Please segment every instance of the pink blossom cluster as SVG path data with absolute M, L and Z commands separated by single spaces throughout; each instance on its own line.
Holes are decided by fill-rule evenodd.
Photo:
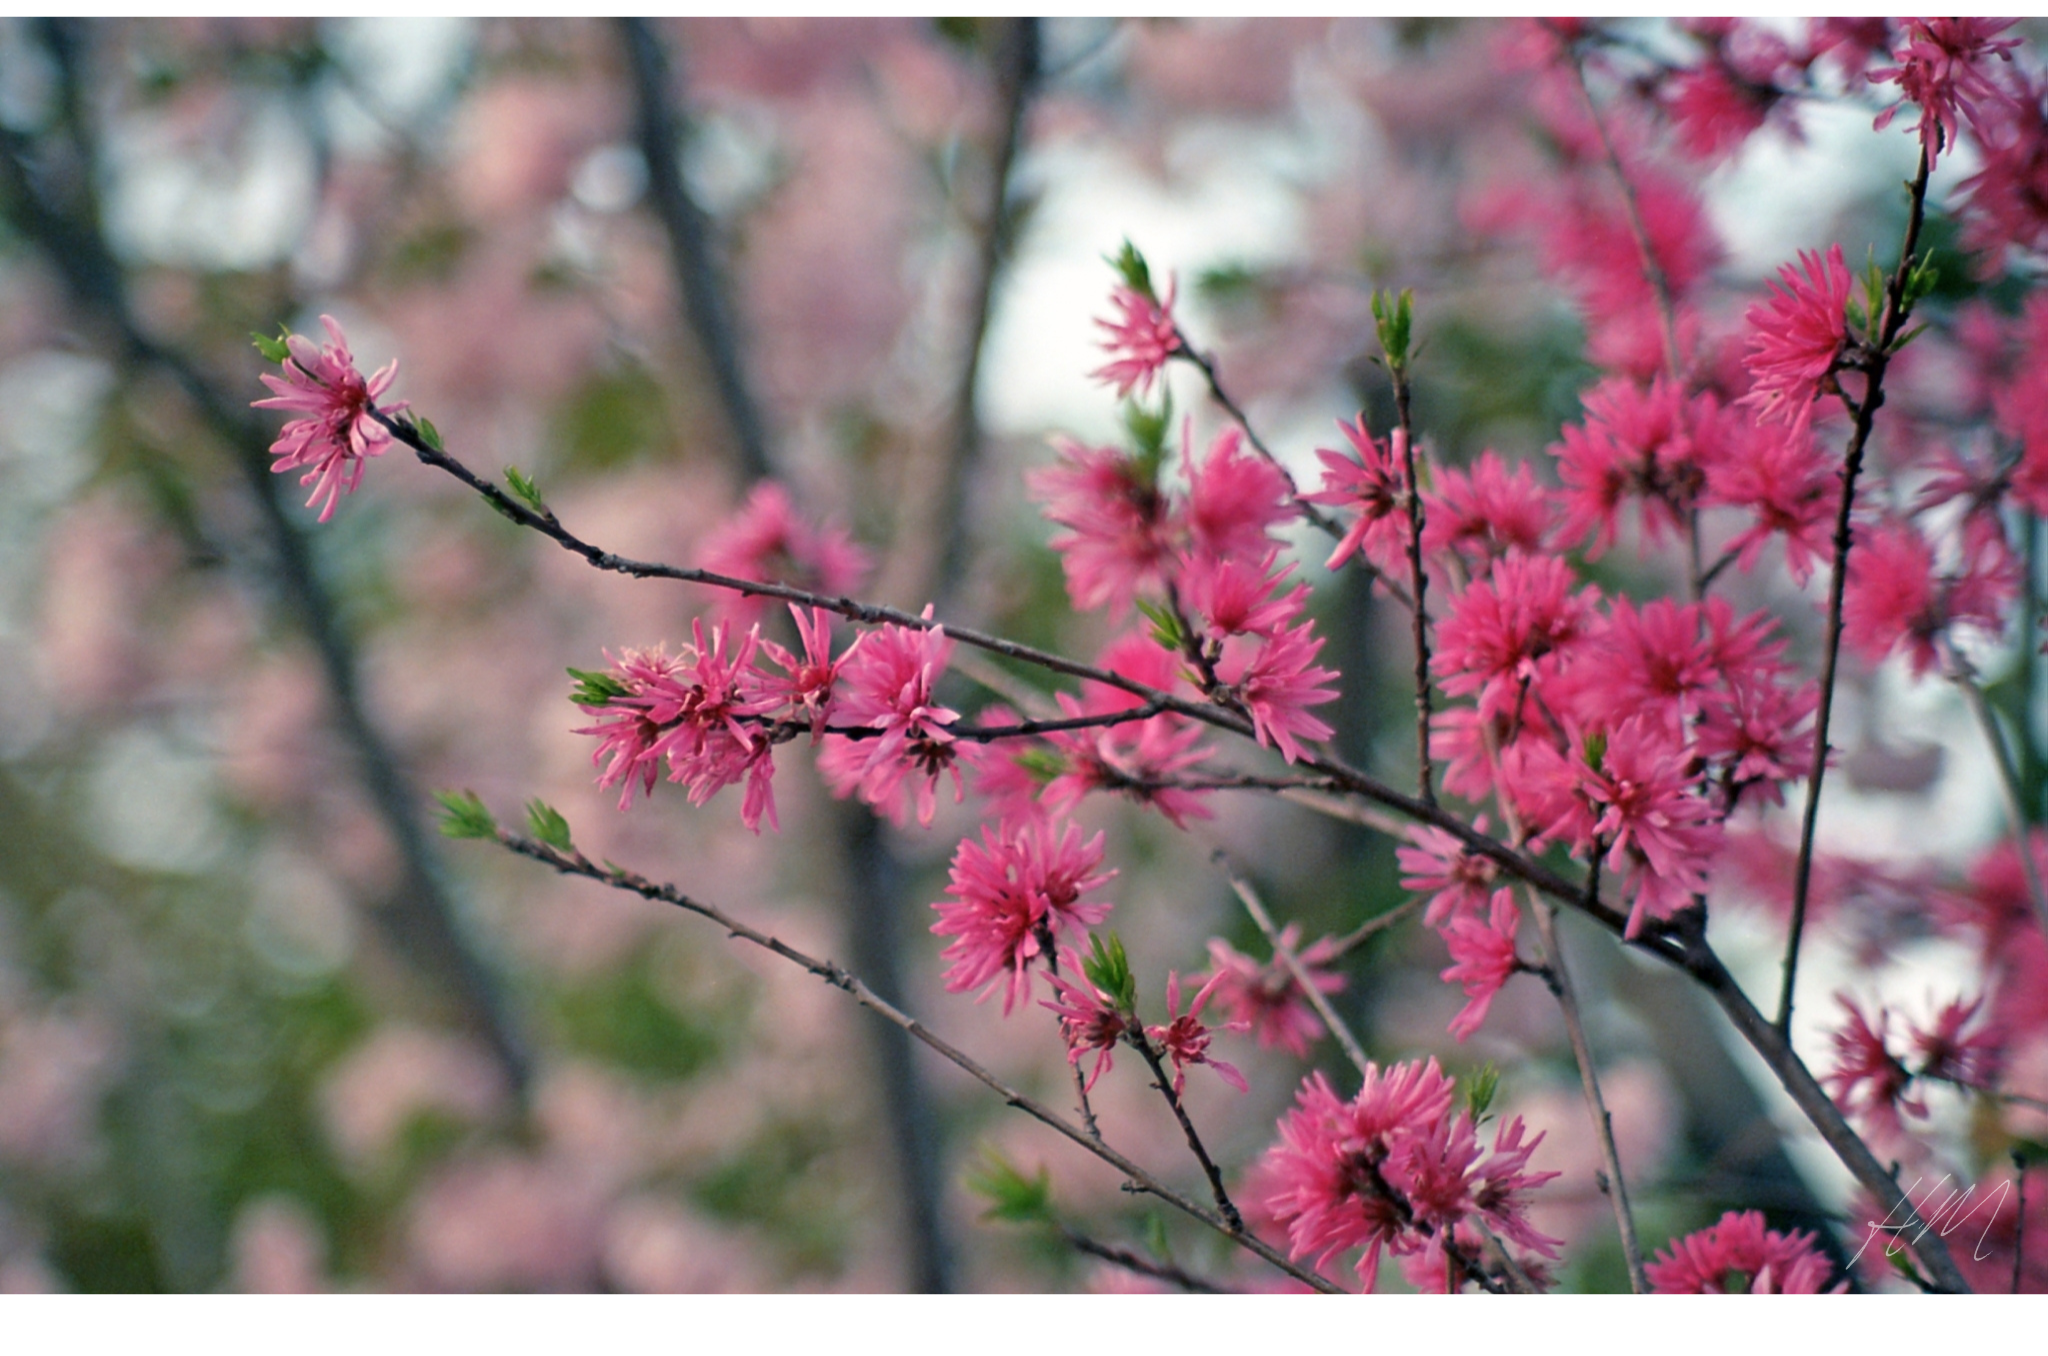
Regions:
M 1656 1294 L 1819 1294 L 1825 1286 L 1833 1268 L 1810 1234 L 1767 1230 L 1764 1216 L 1758 1211 L 1728 1212 L 1713 1226 L 1674 1241 L 1644 1268 Z M 1846 1289 L 1846 1279 L 1834 1289 Z
M 1528 1139 L 1520 1116 L 1497 1127 L 1489 1150 L 1481 1147 L 1477 1125 L 1466 1111 L 1452 1112 L 1455 1085 L 1433 1061 L 1366 1067 L 1360 1092 L 1348 1101 L 1338 1096 L 1322 1073 L 1309 1075 L 1298 1092 L 1295 1109 L 1280 1122 L 1280 1138 L 1258 1165 L 1266 1208 L 1285 1229 L 1292 1255 L 1323 1265 L 1340 1254 L 1362 1248 L 1355 1268 L 1367 1291 L 1374 1287 L 1383 1253 L 1400 1259 L 1411 1281 L 1434 1279 L 1443 1290 L 1456 1291 L 1469 1279 L 1465 1267 L 1478 1261 L 1479 1224 L 1516 1247 L 1554 1258 L 1561 1242 L 1537 1231 L 1528 1223 L 1526 1193 L 1557 1175 L 1527 1170 L 1543 1133 Z
M 1315 663 L 1324 643 L 1302 616 L 1309 591 L 1278 558 L 1283 544 L 1273 530 L 1294 515 L 1287 480 L 1277 466 L 1247 450 L 1241 431 L 1228 427 L 1214 441 L 1204 459 L 1186 461 L 1184 493 L 1160 484 L 1161 456 L 1151 449 L 1090 448 L 1061 439 L 1058 463 L 1027 478 L 1048 519 L 1065 530 L 1050 543 L 1060 553 L 1071 600 L 1082 611 L 1105 607 L 1119 615 L 1141 598 L 1174 616 L 1180 653 L 1179 675 L 1207 696 L 1244 711 L 1261 743 L 1278 749 L 1291 763 L 1305 755 L 1302 741 L 1328 738 L 1332 728 L 1308 709 L 1333 700 L 1335 672 Z

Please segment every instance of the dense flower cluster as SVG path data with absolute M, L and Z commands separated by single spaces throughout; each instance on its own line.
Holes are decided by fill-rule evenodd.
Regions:
M 1444 1271 L 1453 1290 L 1468 1279 L 1462 1267 L 1475 1259 L 1465 1254 L 1446 1268 L 1446 1252 L 1460 1252 L 1457 1231 L 1461 1224 L 1477 1221 L 1516 1246 L 1553 1257 L 1560 1242 L 1534 1230 L 1527 1221 L 1525 1194 L 1557 1174 L 1527 1171 L 1530 1157 L 1545 1136 L 1526 1140 L 1522 1118 L 1514 1117 L 1497 1129 L 1490 1152 L 1481 1149 L 1476 1128 L 1466 1112 L 1452 1113 L 1453 1084 L 1432 1061 L 1366 1068 L 1363 1087 L 1349 1102 L 1339 1098 L 1321 1074 L 1310 1075 L 1297 1094 L 1296 1108 L 1280 1122 L 1280 1138 L 1261 1164 L 1269 1212 L 1285 1227 L 1293 1256 L 1313 1258 L 1318 1266 L 1351 1249 L 1364 1249 L 1355 1266 L 1366 1290 L 1374 1286 L 1383 1252 Z
M 1645 1267 L 1646 1276 L 1658 1294 L 1821 1294 L 1833 1269 L 1810 1234 L 1769 1231 L 1760 1211 L 1730 1212 L 1713 1226 L 1676 1240 Z

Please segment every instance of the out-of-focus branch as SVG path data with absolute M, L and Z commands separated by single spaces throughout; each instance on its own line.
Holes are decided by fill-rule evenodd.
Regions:
M 989 57 L 999 118 L 990 148 L 986 196 L 975 212 L 975 261 L 964 311 L 966 322 L 961 339 L 961 366 L 956 376 L 947 423 L 947 454 L 939 470 L 931 517 L 917 539 L 942 543 L 929 570 L 935 586 L 943 587 L 963 574 L 970 542 L 966 492 L 981 461 L 983 438 L 977 395 L 985 342 L 996 288 L 1013 242 L 1013 171 L 1025 139 L 1026 122 L 1040 74 L 1041 37 L 1037 18 L 993 19 Z
M 58 20 L 40 25 L 60 74 L 67 147 L 0 128 L 0 193 L 9 222 L 50 259 L 80 310 L 109 335 L 115 357 L 123 366 L 152 368 L 170 378 L 228 449 L 260 514 L 277 588 L 315 647 L 339 734 L 354 753 L 366 791 L 400 855 L 404 878 L 389 906 L 371 912 L 410 960 L 440 975 L 467 1023 L 484 1036 L 515 1088 L 524 1089 L 529 1074 L 529 1056 L 502 988 L 462 935 L 450 891 L 418 817 L 416 798 L 386 737 L 367 708 L 359 687 L 355 653 L 268 463 L 269 434 L 241 400 L 229 397 L 187 357 L 146 335 L 130 306 L 125 270 L 105 243 L 96 196 L 97 155 L 79 93 L 85 31 Z
M 1370 1063 L 1357 1039 L 1315 984 L 1292 947 L 1288 946 L 1260 898 L 1249 882 L 1233 868 L 1224 849 L 1216 848 L 1211 855 L 1212 862 L 1224 876 L 1303 995 L 1362 1077 L 1370 1077 Z
M 646 166 L 651 204 L 665 231 L 686 324 L 705 358 L 734 436 L 742 477 L 749 482 L 774 474 L 766 426 L 745 373 L 737 314 L 716 259 L 711 220 L 688 190 L 678 159 L 688 140 L 688 116 L 675 100 L 675 76 L 662 43 L 646 17 L 628 17 L 617 20 L 634 84 L 637 137 Z
M 858 1004 L 898 1027 L 995 1092 L 1003 1100 L 1119 1170 L 1138 1187 L 1211 1228 L 1300 1281 L 1324 1293 L 1342 1293 L 1325 1278 L 1297 1266 L 1258 1237 L 1164 1183 L 1134 1161 L 1025 1094 L 1004 1083 L 968 1055 L 936 1035 L 915 1018 L 877 994 L 865 981 L 833 962 L 811 956 L 709 904 L 617 866 L 599 867 L 574 850 L 567 852 L 499 828 L 494 837 L 505 848 L 545 864 L 566 875 L 579 876 L 705 917 L 729 934 L 789 961 L 852 997 Z
M 2031 843 L 2019 775 L 2002 732 L 1969 663 L 1945 636 L 1939 644 L 1947 674 L 1962 694 L 1992 753 L 1999 776 L 1999 785 L 2013 833 L 2016 853 L 2036 919 L 2044 934 L 2048 934 L 2048 899 Z
M 1190 1293 L 1213 1294 L 1236 1293 L 1225 1287 L 1193 1274 L 1173 1264 L 1154 1260 L 1125 1247 L 1103 1243 L 1064 1224 L 1056 1224 L 1060 1238 L 1076 1250 L 1137 1274 L 1164 1281 Z
M 1558 1003 L 1581 1079 L 1583 1092 L 1605 1166 L 1605 1190 L 1615 1215 L 1632 1292 L 1640 1295 L 1647 1290 L 1641 1252 L 1613 1130 L 1612 1117 L 1605 1104 L 1592 1052 L 1586 1037 L 1577 999 L 1557 933 L 1554 904 L 1531 890 L 1529 896 L 1543 950 L 1540 960 L 1547 982 Z

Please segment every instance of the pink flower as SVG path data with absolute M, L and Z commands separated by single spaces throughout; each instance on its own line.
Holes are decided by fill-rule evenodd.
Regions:
M 2048 238 L 2048 120 L 2042 116 L 2042 91 L 2027 79 L 2013 100 L 1993 111 L 1976 127 L 1982 158 L 1979 170 L 1961 183 L 1965 248 L 1986 252 L 1988 268 L 2000 267 L 2009 247 L 2038 250 Z
M 1996 1024 L 1987 1023 L 1968 1035 L 1963 1034 L 1983 1008 L 1983 996 L 1967 1001 L 1959 997 L 1943 1007 L 1929 1028 L 1908 1024 L 1909 1041 L 1920 1062 L 1918 1076 L 1986 1089 L 1996 1082 L 2004 1052 L 2004 1037 Z
M 600 788 L 624 783 L 620 809 L 628 809 L 636 779 L 650 793 L 659 762 L 667 759 L 670 780 L 684 785 L 692 805 L 701 805 L 726 786 L 748 780 L 741 816 L 748 829 L 758 832 L 761 819 L 778 824 L 772 793 L 772 746 L 757 718 L 773 705 L 753 694 L 752 656 L 759 640 L 751 630 L 734 650 L 727 623 L 719 623 L 707 645 L 701 619 L 693 622 L 693 641 L 673 660 L 660 651 L 625 651 L 614 663 L 609 677 L 626 691 L 596 708 L 604 716 L 597 724 L 574 731 L 601 737 L 592 761 L 608 764 L 599 779 Z
M 1645 1266 L 1645 1274 L 1656 1294 L 1820 1294 L 1833 1268 L 1811 1235 L 1795 1231 L 1788 1234 L 1767 1230 L 1761 1211 L 1730 1212 L 1710 1227 L 1673 1241 Z
M 1728 545 L 1744 573 L 1754 569 L 1764 547 L 1774 536 L 1784 536 L 1787 566 L 1795 583 L 1804 586 L 1817 562 L 1830 558 L 1829 536 L 1840 496 L 1840 468 L 1817 449 L 1808 420 L 1796 419 L 1787 427 L 1741 426 L 1726 455 L 1709 469 L 1707 504 L 1741 507 L 1755 514 L 1755 522 Z
M 1887 1046 L 1892 1013 L 1885 1006 L 1877 1009 L 1875 1025 L 1846 994 L 1836 994 L 1836 1000 L 1847 1016 L 1847 1023 L 1832 1035 L 1837 1060 L 1833 1069 L 1820 1080 L 1845 1114 L 1868 1117 L 1880 1126 L 1897 1129 L 1898 1109 L 1902 1106 L 1920 1117 L 1926 1114 L 1925 1104 L 1906 1097 L 1913 1075 Z
M 1242 1093 L 1248 1090 L 1248 1083 L 1232 1064 L 1210 1058 L 1207 1052 L 1213 1037 L 1212 1030 L 1198 1019 L 1222 977 L 1213 977 L 1197 992 L 1185 1013 L 1180 1012 L 1181 987 L 1179 973 L 1170 971 L 1167 986 L 1168 1020 L 1166 1024 L 1147 1027 L 1147 1035 L 1169 1056 L 1174 1068 L 1173 1092 L 1177 1098 L 1184 1093 L 1186 1068 L 1198 1064 L 1210 1066 L 1222 1080 Z M 1222 1029 L 1239 1029 L 1233 1022 Z
M 1514 943 L 1521 917 L 1510 890 L 1502 889 L 1493 894 L 1490 916 L 1485 922 L 1470 914 L 1452 918 L 1441 930 L 1455 964 L 1441 972 L 1441 979 L 1461 984 L 1469 1000 L 1448 1028 L 1461 1043 L 1483 1023 L 1495 995 L 1520 966 Z
M 785 672 L 780 678 L 762 673 L 757 678 L 757 692 L 776 709 L 785 709 L 791 717 L 808 721 L 816 742 L 828 720 L 833 689 L 841 667 L 860 641 L 836 658 L 831 653 L 832 614 L 814 607 L 807 612 L 794 604 L 789 607 L 805 651 L 801 657 L 771 641 L 761 640 L 760 649 Z
M 1194 549 L 1218 557 L 1238 556 L 1262 557 L 1274 543 L 1270 530 L 1293 516 L 1284 473 L 1263 457 L 1245 450 L 1242 432 L 1233 425 L 1220 431 L 1199 467 L 1193 463 L 1191 435 L 1183 435 L 1189 449 L 1186 471 L 1189 487 L 1185 524 Z
M 1478 694 L 1481 716 L 1517 712 L 1528 684 L 1555 674 L 1564 656 L 1582 641 L 1589 631 L 1597 589 L 1578 586 L 1566 561 L 1555 555 L 1532 556 L 1513 551 L 1498 562 L 1486 579 L 1476 581 L 1453 599 L 1449 613 L 1440 621 L 1432 666 L 1442 678 L 1445 691 L 1454 695 Z
M 1041 1004 L 1059 1016 L 1068 1046 L 1068 1062 L 1078 1067 L 1081 1058 L 1089 1049 L 1097 1052 L 1096 1061 L 1083 1086 L 1083 1092 L 1091 1091 L 1103 1073 L 1112 1067 L 1114 1048 L 1133 1024 L 1111 999 L 1083 976 L 1080 958 L 1072 949 L 1063 949 L 1065 964 L 1073 978 L 1055 972 L 1047 975 L 1057 1000 L 1040 1000 Z
M 1824 256 L 1802 250 L 1799 259 L 1805 277 L 1792 265 L 1784 266 L 1770 298 L 1749 308 L 1745 319 L 1752 330 L 1745 365 L 1752 379 L 1752 390 L 1737 403 L 1756 407 L 1758 421 L 1799 423 L 1830 378 L 1848 340 L 1846 306 L 1852 282 L 1838 243 Z
M 756 582 L 784 583 L 830 596 L 856 593 L 871 566 L 867 553 L 836 527 L 814 527 L 798 514 L 787 490 L 778 482 L 764 481 L 754 487 L 742 509 L 707 536 L 698 550 L 698 567 L 713 573 Z M 743 622 L 759 615 L 765 599 L 720 590 L 718 596 L 726 613 Z
M 1811 721 L 1818 704 L 1818 683 L 1812 681 L 1791 689 L 1770 678 L 1741 678 L 1730 682 L 1727 690 L 1708 700 L 1694 733 L 1695 747 L 1700 756 L 1720 765 L 1734 795 L 1751 786 L 1760 786 L 1771 804 L 1783 804 L 1782 783 L 1806 776 L 1810 772 L 1815 736 Z
M 1390 440 L 1375 439 L 1367 430 L 1362 412 L 1354 423 L 1338 425 L 1356 453 L 1356 459 L 1336 451 L 1318 448 L 1317 455 L 1324 465 L 1322 490 L 1302 497 L 1307 502 L 1339 506 L 1353 510 L 1358 515 L 1325 564 L 1332 570 L 1358 552 L 1382 572 L 1402 571 L 1410 529 L 1406 504 L 1405 435 L 1398 428 Z
M 980 750 L 958 743 L 944 728 L 958 720 L 958 713 L 936 703 L 933 692 L 949 658 L 953 643 L 940 628 L 916 629 L 890 624 L 868 634 L 848 656 L 839 674 L 836 713 L 844 724 L 874 728 L 880 735 L 862 740 L 828 734 L 818 764 L 834 794 L 843 798 L 858 791 L 862 799 L 900 824 L 905 817 L 907 784 L 915 780 L 918 822 L 928 827 L 935 811 L 937 779 L 950 772 L 958 800 L 965 797 L 959 764 L 979 764 Z
M 649 751 L 667 757 L 670 780 L 684 785 L 692 805 L 703 805 L 720 789 L 747 776 L 749 783 L 742 810 L 745 826 L 758 833 L 761 816 L 778 826 L 771 788 L 773 769 L 771 744 L 754 718 L 764 712 L 767 703 L 752 695 L 751 663 L 759 638 L 751 629 L 734 652 L 730 642 L 729 623 L 719 622 L 707 647 L 701 618 L 693 622 L 693 644 L 685 646 L 673 687 L 656 692 L 648 708 L 649 718 L 666 729 Z
M 1170 278 L 1165 296 L 1157 300 L 1126 283 L 1117 285 L 1110 298 L 1120 314 L 1114 319 L 1097 319 L 1095 323 L 1108 335 L 1101 345 L 1113 360 L 1090 374 L 1097 379 L 1116 385 L 1119 398 L 1127 398 L 1134 388 L 1148 393 L 1154 378 L 1172 356 L 1183 348 L 1172 313 L 1176 283 Z
M 1030 824 L 1018 827 L 1005 821 L 993 830 L 984 825 L 981 842 L 963 839 L 953 857 L 948 891 L 955 899 L 933 903 L 941 918 L 930 931 L 956 938 L 941 954 L 950 964 L 944 981 L 948 993 L 980 988 L 979 1002 L 1004 985 L 1004 1014 L 1029 994 L 1031 961 L 1047 955 L 1059 934 L 1101 922 L 1111 909 L 1108 902 L 1084 900 L 1083 895 L 1107 883 L 1116 873 L 1098 871 L 1103 859 L 1103 834 L 1083 843 L 1074 825 Z
M 1309 588 L 1301 583 L 1283 593 L 1281 589 L 1294 570 L 1292 564 L 1275 569 L 1279 551 L 1273 549 L 1260 558 L 1239 555 L 1213 556 L 1203 553 L 1184 561 L 1181 573 L 1183 595 L 1208 634 L 1215 639 L 1249 633 L 1270 637 L 1294 621 L 1304 607 Z
M 1417 824 L 1408 829 L 1410 844 L 1396 848 L 1402 888 L 1430 896 L 1423 919 L 1427 926 L 1439 927 L 1450 919 L 1480 910 L 1487 903 L 1499 869 L 1495 861 L 1470 851 L 1464 843 L 1446 830 Z M 1487 819 L 1482 815 L 1474 825 L 1481 832 L 1486 832 Z
M 1632 498 L 1641 501 L 1645 539 L 1654 546 L 1669 532 L 1681 531 L 1698 503 L 1721 445 L 1721 411 L 1710 394 L 1687 398 L 1680 385 L 1660 376 L 1646 391 L 1625 378 L 1609 378 L 1584 396 L 1584 422 L 1564 427 L 1561 442 L 1555 446 L 1566 517 L 1560 533 L 1564 541 L 1582 540 L 1590 530 L 1594 538 L 1589 555 L 1595 558 L 1614 542 L 1621 502 Z
M 1912 525 L 1891 519 L 1858 533 L 1859 549 L 1851 554 L 1843 610 L 1843 638 L 1871 662 L 1879 662 L 1904 641 L 1915 678 L 1923 675 L 1939 662 L 1937 639 L 1955 622 L 1970 622 L 1995 635 L 2003 629 L 2003 614 L 2019 592 L 2018 568 L 1995 520 L 1979 520 L 1985 525 L 1975 533 L 1966 532 L 1964 570 L 1956 576 L 1936 577 L 1932 546 Z
M 1298 739 L 1323 740 L 1333 733 L 1332 727 L 1307 712 L 1307 708 L 1328 703 L 1337 696 L 1336 690 L 1322 685 L 1340 676 L 1333 670 L 1312 664 L 1325 642 L 1313 634 L 1313 622 L 1304 620 L 1300 625 L 1268 637 L 1236 637 L 1226 647 L 1216 674 L 1252 718 L 1255 736 L 1262 745 L 1277 748 L 1290 764 L 1305 756 Z
M 1751 134 L 1761 128 L 1778 97 L 1776 89 L 1739 80 L 1734 72 L 1716 60 L 1698 67 L 1673 73 L 1665 82 L 1660 96 L 1664 109 L 1678 131 L 1679 142 L 1687 153 L 1701 160 L 1718 161 L 1741 147 Z
M 366 380 L 357 370 L 342 329 L 331 315 L 320 317 L 331 341 L 322 347 L 295 333 L 286 339 L 289 354 L 281 377 L 266 373 L 260 378 L 276 395 L 251 403 L 255 407 L 300 411 L 311 417 L 289 421 L 269 450 L 275 458 L 273 473 L 307 468 L 299 483 L 315 486 L 306 506 L 324 502 L 318 520 L 324 524 L 333 515 L 339 496 L 352 492 L 360 483 L 366 458 L 383 454 L 392 438 L 371 412 L 395 378 L 398 366 L 395 359 Z M 383 408 L 388 415 L 408 408 L 404 401 Z
M 1306 1056 L 1309 1043 L 1321 1037 L 1324 1029 L 1290 970 L 1277 954 L 1263 965 L 1233 948 L 1220 938 L 1208 942 L 1212 976 L 1205 988 L 1229 1016 L 1229 1027 L 1250 1030 L 1261 1048 L 1282 1047 L 1297 1057 Z M 1334 994 L 1344 988 L 1344 978 L 1323 968 L 1333 960 L 1334 942 L 1326 937 L 1305 949 L 1299 947 L 1300 924 L 1288 923 L 1281 932 L 1281 943 L 1293 952 L 1310 980 L 1321 993 Z
M 1431 557 L 1454 551 L 1472 564 L 1483 565 L 1513 549 L 1534 553 L 1542 549 L 1554 516 L 1551 494 L 1534 481 L 1527 463 L 1520 463 L 1510 474 L 1498 454 L 1488 449 L 1473 463 L 1469 471 L 1446 467 L 1435 474 L 1435 490 L 1425 490 L 1424 552 Z
M 1886 128 L 1906 101 L 1919 106 L 1921 116 L 1915 127 L 1932 167 L 1940 151 L 1955 144 L 1963 120 L 1975 125 L 1984 117 L 1983 103 L 2002 104 L 2008 97 L 1988 75 L 1987 64 L 1995 57 L 2011 63 L 2011 50 L 2020 46 L 2020 40 L 1997 38 L 2018 21 L 2010 18 L 1905 18 L 1893 55 L 1898 66 L 1872 71 L 1869 77 L 1874 84 L 1897 83 L 1903 99 L 1882 112 L 1873 124 L 1879 129 Z
M 1069 594 L 1075 608 L 1084 611 L 1107 606 L 1113 615 L 1123 614 L 1140 591 L 1160 589 L 1172 554 L 1168 503 L 1156 484 L 1156 472 L 1114 448 L 1089 448 L 1062 438 L 1053 440 L 1061 460 L 1056 465 L 1026 474 L 1026 484 L 1050 521 L 1070 530 L 1052 537 L 1051 546 L 1060 554 Z
M 1637 714 L 1622 722 L 1579 763 L 1579 789 L 1597 817 L 1586 834 L 1606 847 L 1606 865 L 1636 889 L 1624 935 L 1634 938 L 1648 917 L 1666 918 L 1707 889 L 1708 871 L 1723 836 L 1710 806 L 1701 796 L 1686 753 L 1661 720 Z
M 1338 1099 L 1321 1073 L 1311 1074 L 1298 1092 L 1296 1108 L 1279 1122 L 1279 1140 L 1260 1161 L 1265 1207 L 1288 1233 L 1291 1256 L 1314 1258 L 1317 1267 L 1352 1247 L 1364 1249 L 1356 1268 L 1366 1290 L 1373 1288 L 1383 1251 L 1402 1258 L 1444 1246 L 1466 1222 L 1483 1222 L 1511 1241 L 1554 1257 L 1558 1242 L 1529 1228 L 1522 1194 L 1557 1175 L 1524 1171 L 1542 1136 L 1523 1143 L 1524 1125 L 1517 1117 L 1497 1133 L 1492 1153 L 1482 1162 L 1469 1116 L 1450 1113 L 1453 1085 L 1434 1061 L 1380 1067 L 1368 1064 L 1359 1094 L 1349 1102 Z
M 1279 1122 L 1279 1140 L 1261 1160 L 1268 1187 L 1265 1206 L 1287 1230 L 1292 1258 L 1313 1257 L 1316 1267 L 1351 1248 L 1364 1248 L 1356 1270 L 1368 1291 L 1375 1282 L 1382 1250 L 1392 1244 L 1397 1255 L 1420 1245 L 1408 1239 L 1404 1205 L 1384 1173 L 1396 1147 L 1430 1131 L 1448 1113 L 1454 1089 L 1433 1059 L 1425 1065 L 1410 1062 L 1385 1069 L 1369 1064 L 1360 1093 L 1348 1103 L 1338 1098 L 1321 1072 L 1310 1074 L 1298 1092 L 1296 1108 Z
M 1168 785 L 1180 774 L 1203 763 L 1211 753 L 1202 727 L 1180 715 L 1162 714 L 1140 722 L 1050 734 L 1048 740 L 1065 764 L 1044 786 L 1041 799 L 1045 811 L 1067 814 L 1092 790 L 1111 790 L 1158 811 L 1177 827 L 1184 828 L 1189 818 L 1210 819 L 1206 793 Z M 1181 686 L 1178 660 L 1141 632 L 1131 632 L 1110 643 L 1097 659 L 1098 667 L 1162 691 L 1172 692 Z M 1066 716 L 1115 713 L 1143 705 L 1141 698 L 1120 688 L 1089 680 L 1079 701 L 1064 692 L 1055 698 Z

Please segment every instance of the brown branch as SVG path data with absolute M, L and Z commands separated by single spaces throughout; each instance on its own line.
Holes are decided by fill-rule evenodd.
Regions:
M 710 369 L 719 401 L 735 437 L 743 479 L 751 482 L 774 474 L 765 423 L 744 370 L 737 315 L 716 260 L 712 221 L 690 193 L 678 159 L 688 140 L 688 118 L 675 101 L 671 87 L 675 77 L 660 39 L 646 17 L 617 19 L 634 86 L 636 133 L 648 176 L 649 200 L 668 240 L 671 267 L 679 289 L 683 319 Z
M 1173 1264 L 1154 1260 L 1127 1248 L 1103 1243 L 1062 1223 L 1056 1223 L 1054 1227 L 1063 1241 L 1076 1250 L 1138 1274 L 1167 1282 L 1188 1293 L 1221 1294 L 1237 1293 L 1226 1287 L 1192 1274 Z
M 1648 1288 L 1643 1269 L 1642 1254 L 1629 1202 L 1610 1114 L 1604 1102 L 1596 1068 L 1556 928 L 1554 905 L 1531 890 L 1529 894 L 1543 950 L 1539 960 L 1544 968 L 1546 982 L 1558 1003 L 1581 1079 L 1582 1089 L 1606 1169 L 1606 1191 L 1615 1215 L 1632 1293 L 1643 1294 Z
M 579 876 L 657 902 L 666 903 L 709 920 L 732 937 L 749 942 L 809 972 L 918 1041 L 995 1092 L 1004 1101 L 1117 1169 L 1140 1189 L 1210 1227 L 1299 1281 L 1325 1293 L 1343 1293 L 1325 1278 L 1301 1268 L 1253 1234 L 1166 1185 L 1134 1161 L 1001 1080 L 961 1050 L 942 1039 L 918 1020 L 876 994 L 862 979 L 829 960 L 815 958 L 709 904 L 616 865 L 597 866 L 577 851 L 564 852 L 538 841 L 499 828 L 494 836 L 500 846 L 549 866 L 564 875 Z
M 1182 1101 L 1142 1026 L 1134 1021 L 1124 1034 L 1125 1041 L 1141 1055 L 1153 1075 L 1154 1085 L 1160 1092 L 1175 1116 L 1189 1148 L 1205 1174 L 1218 1209 L 1234 1234 L 1245 1233 L 1245 1225 L 1239 1212 L 1229 1197 L 1220 1170 L 1208 1152 Z
M 1362 1077 L 1370 1077 L 1371 1064 L 1358 1041 L 1315 984 L 1294 950 L 1286 943 L 1250 882 L 1233 869 L 1225 851 L 1219 847 L 1211 852 L 1211 861 L 1223 875 L 1302 993 Z
M 1910 315 L 1911 303 L 1906 292 L 1923 223 L 1930 166 L 1926 147 L 1922 146 L 1916 175 L 1909 187 L 1909 216 L 1899 262 L 1886 286 L 1884 311 L 1874 342 L 1860 355 L 1867 382 L 1862 400 L 1852 403 L 1853 426 L 1846 450 L 1835 530 L 1824 659 L 1815 729 L 1815 749 L 1809 773 L 1776 1023 L 1780 1036 L 1789 1039 L 1798 964 L 1809 895 L 1819 804 L 1829 751 L 1828 741 L 1843 625 L 1843 612 L 1857 479 L 1877 411 L 1885 401 L 1883 383 L 1892 350 Z

